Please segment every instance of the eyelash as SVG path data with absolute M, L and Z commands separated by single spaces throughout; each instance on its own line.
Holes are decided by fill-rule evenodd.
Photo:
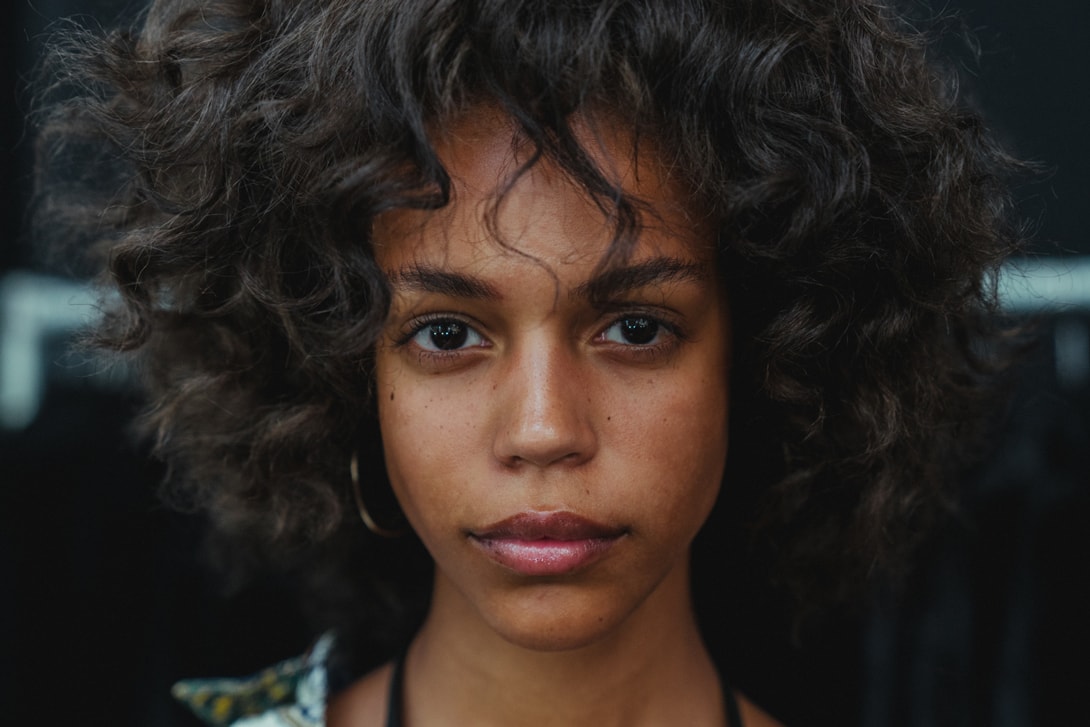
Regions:
M 627 357 L 631 357 L 641 362 L 652 362 L 672 353 L 687 338 L 678 324 L 659 313 L 652 313 L 636 310 L 627 310 L 616 315 L 594 336 L 593 340 L 614 346 L 616 351 Z M 400 348 L 412 346 L 416 357 L 423 363 L 440 364 L 456 360 L 473 348 L 487 348 L 491 345 L 476 325 L 459 315 L 438 313 L 419 317 L 410 321 L 405 329 L 395 341 L 395 345 Z M 471 334 L 480 338 L 486 345 L 472 345 L 449 350 L 424 348 L 418 344 L 414 346 L 413 341 L 427 329 L 441 323 L 454 323 L 465 327 Z M 611 342 L 604 338 L 617 325 L 634 320 L 646 320 L 658 328 L 654 337 L 664 339 L 645 344 Z
M 661 315 L 637 310 L 623 312 L 616 316 L 595 336 L 595 340 L 616 346 L 616 350 L 628 357 L 632 357 L 641 362 L 652 362 L 673 353 L 687 338 L 678 324 Z M 656 326 L 655 341 L 646 344 L 613 342 L 605 339 L 608 333 L 624 321 L 645 320 Z
M 402 331 L 394 341 L 395 347 L 401 349 L 410 349 L 422 365 L 441 366 L 445 363 L 453 363 L 465 354 L 466 349 L 462 348 L 451 350 L 431 350 L 413 344 L 414 339 L 430 327 L 442 323 L 455 323 L 463 326 L 477 335 L 484 341 L 489 340 L 478 332 L 478 327 L 461 316 L 450 314 L 439 313 L 421 316 L 410 320 Z

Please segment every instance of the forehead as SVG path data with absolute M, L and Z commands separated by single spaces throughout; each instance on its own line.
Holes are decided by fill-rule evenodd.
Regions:
M 438 157 L 451 179 L 451 202 L 439 210 L 398 209 L 383 213 L 374 220 L 373 237 L 376 259 L 388 271 L 420 262 L 459 268 L 513 255 L 554 267 L 574 264 L 598 266 L 618 240 L 618 201 L 606 195 L 594 197 L 548 156 L 535 159 L 535 147 L 506 114 L 492 107 L 481 105 L 434 132 L 432 141 Z M 571 124 L 575 138 L 603 178 L 637 210 L 636 241 L 630 257 L 664 257 L 712 260 L 712 227 L 696 207 L 687 186 L 651 137 L 641 136 L 608 115 L 576 116 Z

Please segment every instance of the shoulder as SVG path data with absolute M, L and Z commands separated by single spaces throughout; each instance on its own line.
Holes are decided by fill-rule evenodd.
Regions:
M 736 695 L 742 724 L 741 727 L 784 727 L 781 723 L 758 706 L 742 694 L 736 691 Z
M 364 727 L 381 727 L 385 722 L 387 711 L 387 703 L 393 671 L 393 664 L 389 663 L 364 676 L 336 695 L 329 703 L 326 713 L 326 727 L 342 727 L 349 724 Z

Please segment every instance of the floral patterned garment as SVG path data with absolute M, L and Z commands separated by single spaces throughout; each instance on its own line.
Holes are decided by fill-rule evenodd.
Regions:
M 216 727 L 323 727 L 327 687 L 326 661 L 333 642 L 332 636 L 328 634 L 321 638 L 306 655 L 285 661 L 249 677 L 237 679 L 195 679 L 178 682 L 172 689 L 173 696 L 191 709 L 207 724 Z

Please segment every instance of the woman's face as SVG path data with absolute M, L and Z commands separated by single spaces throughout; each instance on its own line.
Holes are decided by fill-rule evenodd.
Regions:
M 715 273 L 710 232 L 690 207 L 680 183 L 667 177 L 658 155 L 643 141 L 636 160 L 629 134 L 608 124 L 579 134 L 601 168 L 651 207 L 631 259 L 603 271 L 597 269 L 614 231 L 602 212 L 550 163 L 537 163 L 507 191 L 490 221 L 497 190 L 527 156 L 503 115 L 479 109 L 435 139 L 438 152 L 453 181 L 453 202 L 441 211 L 394 211 L 379 217 L 374 232 L 376 258 L 392 283 L 393 299 L 384 337 L 376 352 L 379 415 L 389 477 L 400 504 L 437 564 L 433 607 L 531 649 L 564 649 L 596 642 L 640 613 L 687 594 L 689 546 L 716 499 L 727 451 L 729 332 L 727 302 Z

